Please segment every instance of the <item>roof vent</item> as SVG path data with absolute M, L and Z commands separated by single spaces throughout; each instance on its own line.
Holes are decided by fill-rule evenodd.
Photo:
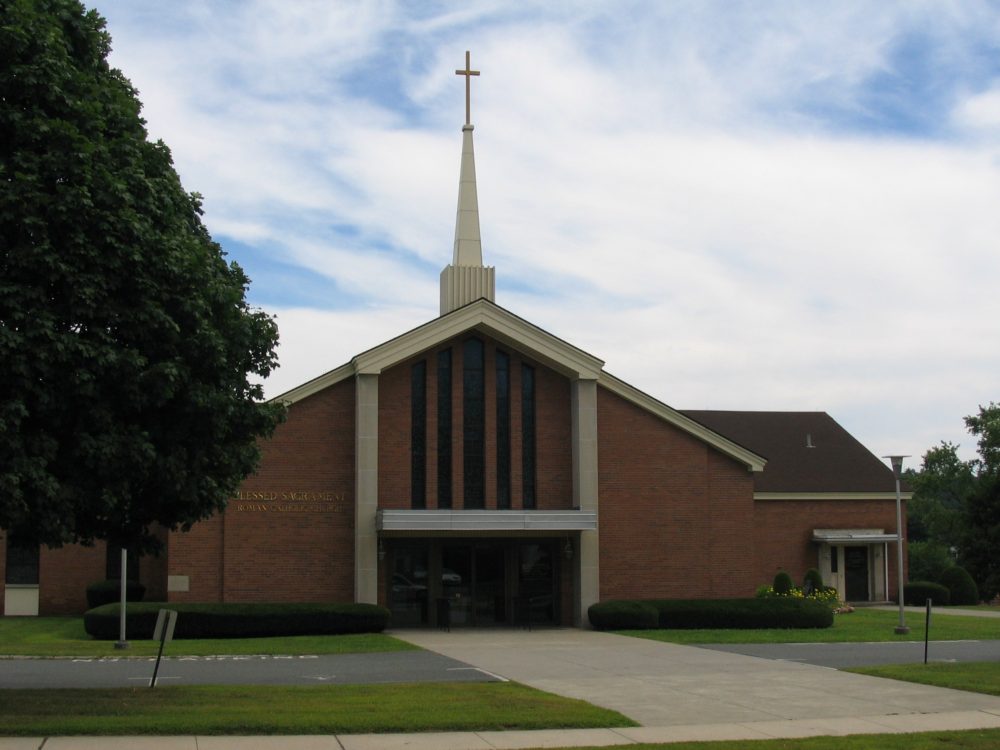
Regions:
M 806 439 L 806 447 L 809 448 L 813 448 L 817 447 L 812 442 L 811 434 L 807 432 Z

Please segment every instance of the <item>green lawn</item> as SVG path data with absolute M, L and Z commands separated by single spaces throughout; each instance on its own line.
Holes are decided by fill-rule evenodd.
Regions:
M 437 683 L 419 684 L 316 686 L 196 686 L 155 688 L 15 690 L 0 690 L 0 734 L 23 736 L 92 735 L 311 734 L 452 731 L 637 726 L 619 713 L 576 700 L 565 698 L 514 683 Z
M 966 690 L 1000 696 L 1000 662 L 970 662 L 966 663 L 941 663 L 894 665 L 854 668 L 843 670 L 864 674 L 943 687 Z
M 919 641 L 924 640 L 924 616 L 907 613 L 906 621 L 912 632 L 906 635 L 896 635 L 892 630 L 898 622 L 898 612 L 859 608 L 854 613 L 835 615 L 833 627 L 823 629 L 776 629 L 754 630 L 709 629 L 701 630 L 639 630 L 617 631 L 621 634 L 683 644 L 734 643 L 857 642 L 883 642 L 900 640 Z M 939 615 L 932 618 L 930 640 L 1000 640 L 1000 619 L 953 615 Z
M 137 656 L 156 656 L 159 644 L 150 640 L 131 641 L 129 650 L 115 650 L 113 641 L 96 641 L 84 631 L 82 617 L 0 617 L 0 655 L 35 656 Z M 383 634 L 359 634 L 332 636 L 300 636 L 273 638 L 175 640 L 166 646 L 165 654 L 171 656 L 194 655 L 275 654 L 330 654 L 417 650 L 415 646 Z

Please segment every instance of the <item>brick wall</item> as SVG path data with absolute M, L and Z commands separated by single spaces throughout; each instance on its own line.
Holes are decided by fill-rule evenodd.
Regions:
M 600 598 L 714 598 L 752 595 L 755 584 L 753 572 L 753 478 L 747 468 L 604 388 L 598 388 L 600 547 Z
M 296 602 L 321 601 L 353 601 L 354 533 L 354 381 L 349 378 L 291 406 L 285 423 L 278 427 L 273 437 L 262 444 L 262 457 L 258 472 L 246 480 L 224 514 L 198 524 L 189 532 L 170 535 L 169 575 L 189 575 L 190 592 L 170 592 L 171 601 Z
M 104 579 L 106 574 L 106 543 L 97 541 L 92 547 L 74 544 L 55 549 L 41 547 L 39 557 L 39 615 L 67 615 L 81 613 L 87 609 L 86 588 L 90 584 Z M 163 601 L 165 594 L 166 555 L 162 552 L 160 557 L 147 556 L 139 560 L 139 578 L 147 587 L 145 601 Z M 6 548 L 5 535 L 0 532 L 0 615 L 3 615 L 6 571 Z
M 895 533 L 895 500 L 876 501 L 872 500 L 828 500 L 792 501 L 782 500 L 777 501 L 756 501 L 754 523 L 756 541 L 754 563 L 757 585 L 771 583 L 778 570 L 786 570 L 798 585 L 807 569 L 819 567 L 817 544 L 811 541 L 813 529 L 884 529 L 886 533 Z M 896 556 L 894 544 L 889 544 L 889 592 L 894 600 L 896 589 Z

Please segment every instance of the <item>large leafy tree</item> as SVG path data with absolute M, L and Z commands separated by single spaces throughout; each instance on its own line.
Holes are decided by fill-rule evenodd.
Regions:
M 960 559 L 975 579 L 983 596 L 990 599 L 1000 593 L 1000 405 L 991 402 L 987 407 L 980 406 L 978 414 L 966 417 L 965 422 L 970 433 L 977 437 L 979 458 L 974 462 L 976 470 L 976 483 L 966 502 L 964 515 L 966 534 Z
M 910 558 L 911 577 L 936 578 L 945 567 L 956 562 L 966 567 L 975 579 L 982 595 L 989 599 L 1000 591 L 1000 493 L 1000 405 L 979 406 L 978 414 L 965 417 L 965 424 L 970 433 L 977 438 L 978 458 L 965 462 L 957 456 L 957 445 L 945 442 L 924 454 L 921 470 L 910 477 L 914 495 L 908 506 L 909 528 L 911 533 Z
M 261 387 L 251 381 L 274 368 L 277 333 L 273 319 L 245 302 L 248 279 L 238 265 L 228 262 L 201 222 L 199 199 L 183 190 L 166 145 L 148 141 L 136 93 L 124 76 L 105 61 L 111 45 L 101 17 L 75 0 L 0 0 L 0 525 L 20 538 L 52 546 L 103 539 L 141 551 L 157 549 L 157 526 L 185 528 L 225 507 L 226 499 L 258 461 L 257 437 L 269 435 L 280 416 L 280 407 L 261 402 Z

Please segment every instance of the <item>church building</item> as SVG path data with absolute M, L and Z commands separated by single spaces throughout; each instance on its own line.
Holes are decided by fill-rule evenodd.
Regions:
M 230 501 L 227 510 L 185 532 L 164 532 L 165 550 L 158 558 L 142 558 L 135 566 L 151 600 L 178 602 L 374 602 L 390 608 L 393 627 L 514 625 L 524 623 L 586 626 L 589 605 L 612 598 L 748 598 L 783 569 L 799 581 L 812 566 L 849 601 L 887 601 L 895 590 L 895 481 L 891 470 L 824 412 L 681 411 L 607 373 L 602 360 L 496 303 L 495 269 L 483 264 L 471 121 L 467 112 L 462 145 L 455 237 L 451 262 L 440 274 L 440 315 L 354 356 L 349 362 L 278 397 L 289 406 L 287 419 L 263 445 L 260 465 Z M 118 552 L 99 546 L 25 550 L 0 542 L 0 598 L 6 615 L 83 612 L 85 586 L 112 573 Z

